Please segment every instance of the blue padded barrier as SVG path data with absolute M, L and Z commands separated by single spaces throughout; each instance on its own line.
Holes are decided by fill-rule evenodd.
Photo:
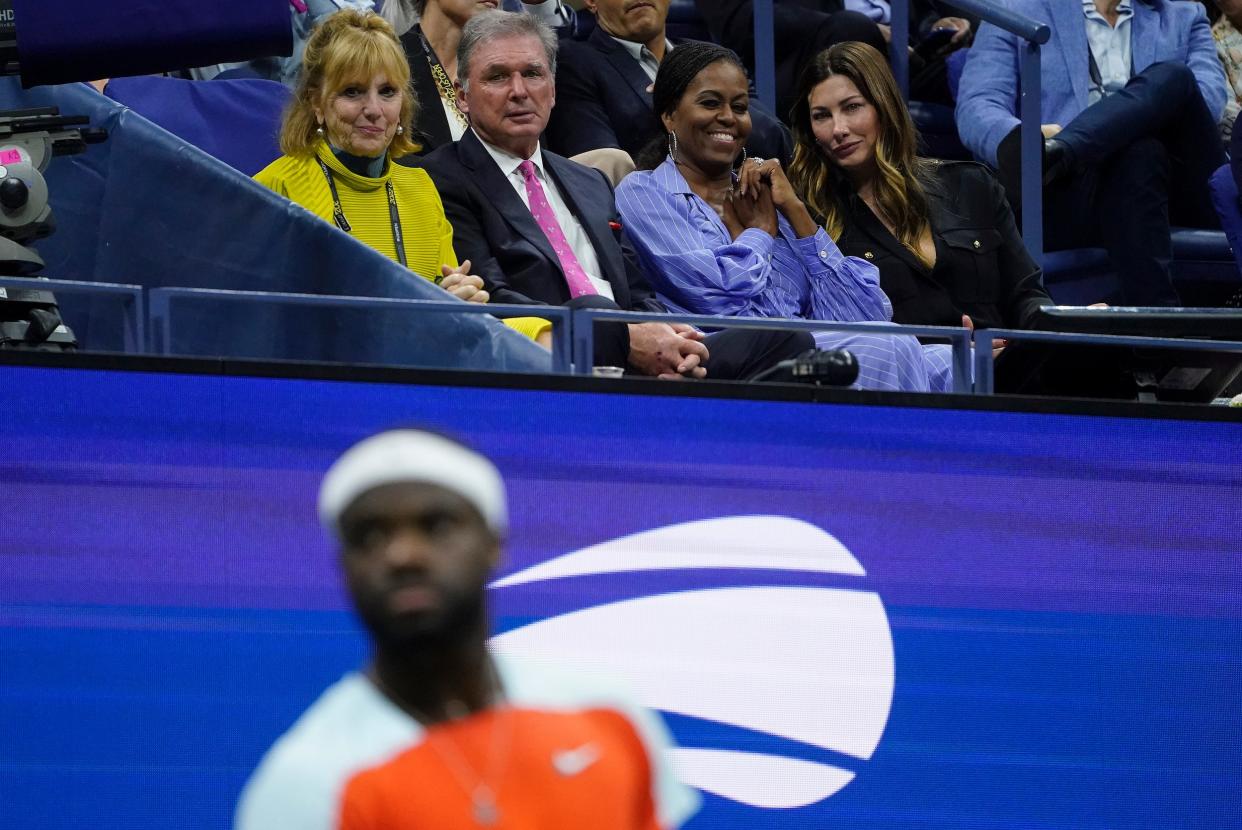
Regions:
M 79 156 L 56 158 L 46 170 L 58 232 L 38 244 L 49 274 L 64 279 L 141 284 L 145 287 L 180 287 L 445 300 L 445 292 L 245 176 L 83 84 L 21 91 L 14 78 L 0 83 L 0 108 L 58 106 L 64 114 L 82 114 L 110 132 L 109 140 Z M 256 306 L 201 308 L 180 317 L 173 349 L 180 354 L 538 372 L 550 369 L 549 353 L 492 318 L 447 315 L 413 318 L 409 313 Z M 106 308 L 66 296 L 61 303 L 67 320 L 87 348 L 121 350 L 114 303 Z
M 255 78 L 215 79 L 209 82 L 186 80 L 160 76 L 112 79 L 106 87 L 105 94 L 177 136 L 247 175 L 254 175 L 280 156 L 279 134 L 283 110 L 291 98 L 291 91 L 281 83 Z

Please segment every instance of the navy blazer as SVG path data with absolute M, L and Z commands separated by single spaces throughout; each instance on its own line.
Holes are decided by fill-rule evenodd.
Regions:
M 466 131 L 461 140 L 442 147 L 416 163 L 429 173 L 441 196 L 446 214 L 454 230 L 454 247 L 459 260 L 471 259 L 473 273 L 483 278 L 493 302 L 562 305 L 571 299 L 560 261 L 528 209 L 473 131 Z M 616 304 L 623 310 L 665 312 L 642 272 L 634 252 L 622 234 L 611 185 L 603 173 L 543 149 L 544 166 L 583 227 L 594 248 L 603 273 L 598 275 L 610 283 Z
M 653 109 L 650 79 L 637 61 L 615 40 L 597 25 L 585 41 L 563 41 L 559 52 L 557 74 L 557 104 L 552 113 L 546 135 L 550 147 L 557 152 L 569 156 L 599 148 L 621 148 L 634 157 L 663 133 Z M 792 153 L 792 142 L 788 129 L 755 97 L 753 88 L 750 102 L 752 130 L 746 149 L 752 155 L 766 158 L 777 157 L 788 163 Z

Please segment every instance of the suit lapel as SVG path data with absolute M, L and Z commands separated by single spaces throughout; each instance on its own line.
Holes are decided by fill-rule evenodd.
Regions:
M 1065 77 L 1070 79 L 1073 94 L 1079 109 L 1085 109 L 1088 103 L 1087 99 L 1089 74 L 1088 44 L 1086 34 L 1086 24 L 1081 5 L 1077 0 L 1052 0 L 1043 4 L 1050 19 L 1054 39 L 1065 63 Z M 1042 74 L 1045 84 L 1050 76 L 1047 72 Z M 1048 59 L 1046 54 L 1043 59 Z
M 585 190 L 585 183 L 581 186 L 582 178 L 597 175 L 594 171 L 575 169 L 575 163 L 545 151 L 542 155 L 546 170 L 558 187 L 572 213 L 577 217 L 593 247 L 597 258 L 604 273 L 600 275 L 614 286 L 614 295 L 621 297 L 618 287 L 626 284 L 622 255 L 609 224 L 614 216 L 612 200 L 594 199 Z M 598 189 L 602 191 L 606 188 L 601 181 Z
M 1131 68 L 1132 73 L 1141 72 L 1156 61 L 1156 46 L 1159 34 L 1155 11 L 1149 4 L 1134 0 L 1131 5 L 1133 12 L 1130 22 Z
M 604 32 L 600 27 L 596 26 L 589 38 L 592 45 L 600 52 L 625 82 L 627 87 L 640 99 L 648 111 L 652 111 L 652 96 L 649 88 L 652 82 L 640 65 L 618 42 Z
M 510 226 L 531 244 L 562 273 L 559 261 L 547 237 L 534 219 L 531 213 L 472 130 L 467 130 L 457 145 L 462 163 L 472 171 L 474 180 Z

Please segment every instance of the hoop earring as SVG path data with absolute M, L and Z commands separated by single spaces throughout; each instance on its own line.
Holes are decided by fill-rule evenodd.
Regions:
M 738 166 L 740 170 L 745 164 L 747 159 L 747 151 L 745 147 L 744 146 L 740 162 Z
M 673 159 L 674 163 L 678 163 L 678 141 L 675 133 L 669 130 L 668 137 L 668 148 L 670 157 Z

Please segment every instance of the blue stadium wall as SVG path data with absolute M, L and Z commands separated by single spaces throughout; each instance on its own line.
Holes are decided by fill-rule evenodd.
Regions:
M 282 377 L 211 362 L 150 363 L 162 370 L 61 368 L 37 360 L 1 365 L 4 515 L 0 531 L 0 828 L 228 828 L 240 788 L 264 751 L 325 686 L 366 659 L 366 645 L 339 586 L 332 546 L 315 523 L 317 481 L 337 453 L 374 430 L 410 421 L 453 431 L 496 459 L 510 485 L 514 523 L 507 559 L 490 594 L 499 649 L 557 651 L 586 670 L 617 676 L 664 713 L 684 750 L 678 764 L 706 793 L 692 828 L 995 828 L 1125 830 L 1238 828 L 1242 787 L 1242 425 L 1210 410 L 1169 407 L 1078 415 L 1017 408 L 946 408 L 932 400 L 828 404 L 720 397 L 706 388 L 648 396 L 637 386 L 510 380 L 474 385 L 449 377 L 413 385 L 388 376 Z

